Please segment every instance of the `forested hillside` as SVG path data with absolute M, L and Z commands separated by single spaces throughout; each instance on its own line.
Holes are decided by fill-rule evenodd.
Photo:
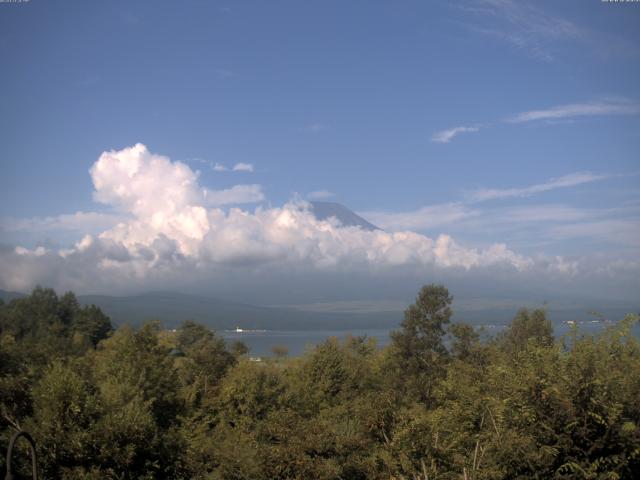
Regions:
M 631 315 L 596 337 L 583 336 L 577 331 L 557 339 L 543 310 L 521 311 L 502 335 L 484 342 L 470 325 L 450 323 L 452 299 L 444 286 L 432 285 L 423 287 L 386 349 L 378 349 L 372 339 L 329 340 L 295 359 L 281 355 L 259 362 L 252 362 L 242 344 L 229 345 L 209 329 L 189 321 L 172 333 L 153 323 L 114 330 L 109 319 L 96 307 L 81 307 L 72 292 L 59 297 L 51 290 L 38 288 L 29 296 L 0 304 L 0 472 L 4 473 L 8 439 L 18 429 L 29 431 L 37 442 L 41 472 L 44 478 L 86 479 L 195 478 L 226 479 L 503 479 L 521 478 L 640 479 L 640 344 L 630 331 L 639 318 Z M 29 456 L 22 447 L 16 454 L 19 469 L 26 475 Z

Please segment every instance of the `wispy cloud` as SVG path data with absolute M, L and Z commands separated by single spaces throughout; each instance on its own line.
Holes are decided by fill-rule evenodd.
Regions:
M 208 166 L 212 170 L 218 172 L 224 172 L 230 170 L 226 166 L 222 164 L 217 162 L 213 162 L 209 160 L 200 158 L 194 158 L 186 162 L 188 163 L 197 163 Z
M 542 204 L 540 205 L 523 206 L 503 208 L 499 209 L 496 213 L 496 222 L 502 222 L 508 224 L 541 222 L 545 223 L 554 222 L 565 222 L 582 220 L 588 216 L 589 212 L 571 206 L 559 204 Z
M 335 196 L 335 194 L 329 191 L 325 190 L 318 190 L 320 191 L 316 191 L 310 192 L 306 197 L 312 200 L 320 200 L 327 199 L 331 198 Z
M 216 162 L 215 164 L 211 166 L 212 170 L 219 172 L 229 171 L 227 170 L 229 169 L 225 166 L 221 164 Z
M 499 189 L 481 189 L 470 193 L 468 197 L 469 201 L 475 202 L 479 202 L 496 199 L 501 199 L 513 197 L 526 197 L 539 193 L 561 188 L 571 187 L 606 179 L 614 176 L 612 175 L 598 175 L 588 172 L 577 172 L 566 175 L 560 177 L 552 178 L 543 183 L 531 185 L 526 187 Z
M 640 115 L 640 102 L 626 98 L 613 98 L 579 103 L 564 104 L 542 109 L 524 111 L 508 117 L 500 122 L 508 124 L 518 124 L 539 121 L 545 121 L 556 124 L 565 123 L 571 123 L 576 117 L 623 115 Z M 448 143 L 459 134 L 469 132 L 476 132 L 483 128 L 490 126 L 490 124 L 485 124 L 468 127 L 464 126 L 456 127 L 438 132 L 431 137 L 431 141 L 437 143 Z
M 480 128 L 477 126 L 473 126 L 469 127 L 465 126 L 460 126 L 437 132 L 431 137 L 431 141 L 435 143 L 448 143 L 456 136 L 462 133 L 477 132 Z
M 597 244 L 599 257 L 615 251 L 614 257 L 623 254 L 637 257 L 640 251 L 640 208 L 578 208 L 564 204 L 549 204 L 521 205 L 504 207 L 491 205 L 482 207 L 466 205 L 461 203 L 433 205 L 409 212 L 361 212 L 362 216 L 391 232 L 443 230 L 467 242 L 495 241 L 496 236 L 513 247 L 539 252 L 543 249 L 556 255 L 567 255 L 571 258 L 592 248 L 584 245 Z M 560 268 L 565 263 L 564 259 L 553 268 Z M 554 257 L 558 260 L 564 257 Z
M 558 240 L 567 240 L 579 238 L 587 238 L 599 241 L 640 248 L 640 222 L 638 218 L 613 219 L 606 219 L 555 226 L 551 230 L 549 234 Z
M 234 166 L 230 168 L 223 164 L 218 162 L 212 162 L 208 160 L 196 158 L 192 162 L 197 162 L 208 166 L 212 170 L 216 172 L 227 172 L 231 171 L 238 172 L 254 172 L 254 168 L 253 164 L 242 162 L 237 162 Z
M 254 167 L 252 164 L 240 162 L 240 163 L 235 164 L 232 170 L 236 172 L 254 172 Z
M 520 123 L 541 120 L 551 120 L 564 119 L 582 116 L 623 115 L 629 115 L 640 114 L 640 103 L 635 102 L 628 100 L 620 100 L 616 101 L 604 101 L 581 103 L 568 104 L 556 106 L 546 109 L 525 111 L 507 119 L 507 123 Z
M 464 201 L 425 206 L 416 210 L 404 212 L 367 211 L 359 213 L 365 218 L 384 229 L 389 231 L 410 230 L 421 231 L 437 227 L 449 226 L 463 222 L 480 228 L 483 223 L 494 225 L 527 222 L 567 222 L 584 220 L 587 214 L 574 208 L 561 205 L 547 205 L 512 207 L 493 209 L 494 215 L 488 215 L 487 211 L 478 209 L 475 204 L 490 200 L 527 197 L 540 193 L 562 188 L 567 188 L 598 181 L 623 176 L 609 174 L 598 175 L 588 172 L 577 172 L 554 178 L 541 183 L 522 187 L 499 189 L 481 189 L 468 193 Z
M 472 32 L 491 37 L 504 42 L 513 48 L 524 52 L 535 59 L 546 62 L 553 62 L 557 57 L 570 55 L 566 46 L 579 45 L 582 50 L 603 58 L 614 56 L 623 57 L 637 57 L 640 53 L 637 42 L 620 34 L 597 30 L 583 24 L 576 23 L 540 7 L 540 2 L 520 2 L 512 0 L 468 0 L 455 4 L 457 9 L 467 14 L 462 25 Z
M 575 24 L 559 16 L 548 13 L 531 4 L 509 0 L 474 0 L 463 5 L 461 9 L 473 16 L 472 23 L 469 27 L 472 31 L 497 38 L 509 43 L 512 47 L 525 51 L 534 58 L 545 61 L 553 61 L 556 44 L 561 42 L 582 40 L 587 37 L 586 31 Z
M 399 212 L 369 211 L 359 212 L 363 217 L 388 231 L 402 231 L 406 230 L 421 231 L 441 227 L 447 227 L 448 231 L 475 235 L 479 232 L 488 231 L 507 235 L 512 239 L 521 235 L 524 230 L 534 226 L 537 237 L 559 238 L 560 232 L 588 232 L 588 228 L 579 227 L 579 225 L 602 220 L 637 218 L 640 213 L 640 207 L 634 203 L 629 206 L 612 209 L 581 209 L 563 204 L 490 205 L 480 208 L 479 203 L 489 200 L 502 200 L 527 197 L 556 189 L 573 187 L 610 178 L 618 178 L 638 175 L 631 173 L 624 175 L 598 175 L 588 172 L 577 172 L 564 176 L 550 179 L 545 182 L 524 187 L 499 189 L 483 189 L 474 191 L 468 194 L 463 201 L 426 206 L 412 211 Z M 560 227 L 554 235 L 549 234 L 551 226 L 557 226 L 561 224 L 568 227 L 566 231 Z
M 414 211 L 396 213 L 376 211 L 361 212 L 360 215 L 385 230 L 393 231 L 406 230 L 422 231 L 427 229 L 449 225 L 474 216 L 478 214 L 478 212 L 461 203 L 445 203 L 447 204 L 432 205 L 423 207 Z

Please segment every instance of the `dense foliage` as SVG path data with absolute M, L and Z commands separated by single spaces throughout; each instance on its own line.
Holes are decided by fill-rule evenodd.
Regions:
M 252 362 L 242 344 L 228 345 L 212 331 L 188 321 L 176 332 L 163 331 L 153 322 L 136 329 L 124 326 L 114 331 L 107 317 L 96 307 L 81 307 L 71 292 L 59 297 L 51 290 L 38 288 L 28 297 L 0 305 L 0 454 L 5 452 L 10 435 L 19 428 L 30 431 L 37 443 L 44 478 L 88 479 L 191 478 L 228 479 L 492 479 L 533 478 L 586 479 L 640 479 L 640 344 L 629 331 L 638 318 L 631 316 L 594 338 L 574 332 L 557 340 L 543 310 L 521 311 L 499 337 L 484 342 L 470 325 L 450 323 L 452 299 L 445 287 L 433 285 L 423 287 L 388 348 L 378 349 L 372 339 L 329 340 L 297 358 L 289 358 L 285 349 L 279 346 L 273 359 Z M 17 457 L 27 464 L 27 450 L 19 450 Z

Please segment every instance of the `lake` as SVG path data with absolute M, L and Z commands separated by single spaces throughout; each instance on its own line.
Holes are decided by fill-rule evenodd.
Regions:
M 352 330 L 307 330 L 303 331 L 285 330 L 263 330 L 238 332 L 231 330 L 217 332 L 229 342 L 240 340 L 250 348 L 250 355 L 255 357 L 272 356 L 272 347 L 277 346 L 287 347 L 290 356 L 301 355 L 306 349 L 323 342 L 329 338 L 336 337 L 342 340 L 348 336 L 364 336 L 376 338 L 378 347 L 386 346 L 390 342 L 389 335 L 390 329 L 356 329 Z
M 393 329 L 354 329 L 351 330 L 247 330 L 240 332 L 233 330 L 219 331 L 218 333 L 230 342 L 239 340 L 245 343 L 250 350 L 250 355 L 254 357 L 273 356 L 272 349 L 275 345 L 287 347 L 289 356 L 301 355 L 305 350 L 323 342 L 332 336 L 342 340 L 348 336 L 364 336 L 376 339 L 378 347 L 384 347 L 390 343 L 389 333 Z M 581 333 L 592 334 L 598 333 L 604 328 L 605 324 L 599 321 L 585 321 L 577 325 Z M 554 333 L 557 339 L 571 331 L 571 325 L 565 322 L 554 324 Z M 505 325 L 490 325 L 477 326 L 477 328 L 484 327 L 483 336 L 492 336 L 504 329 Z M 640 338 L 640 324 L 636 324 L 633 330 L 636 336 Z

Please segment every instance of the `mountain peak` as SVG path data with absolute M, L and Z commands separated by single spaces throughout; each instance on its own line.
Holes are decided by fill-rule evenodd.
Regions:
M 325 220 L 334 217 L 344 226 L 356 226 L 368 231 L 380 230 L 380 228 L 372 224 L 343 205 L 335 202 L 329 202 L 314 201 L 310 202 L 311 207 L 311 211 L 318 220 Z

